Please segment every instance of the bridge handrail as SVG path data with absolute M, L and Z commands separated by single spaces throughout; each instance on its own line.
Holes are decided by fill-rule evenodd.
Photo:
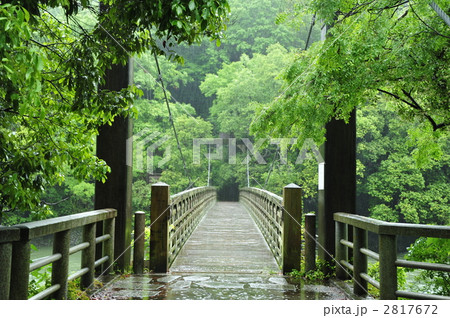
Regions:
M 159 273 L 167 272 L 183 246 L 211 205 L 214 204 L 216 196 L 216 189 L 213 187 L 200 187 L 187 190 L 170 196 L 170 186 L 164 183 L 160 182 L 152 185 L 151 200 L 151 211 L 150 216 L 151 220 L 150 243 L 150 270 Z
M 405 223 L 400 223 L 388 222 L 353 214 L 343 213 L 334 213 L 334 220 L 340 222 L 360 228 L 378 234 L 412 236 L 424 236 L 440 238 L 450 238 L 450 226 L 428 225 Z
M 29 273 L 49 264 L 53 264 L 52 269 L 52 286 L 29 299 L 42 299 L 52 295 L 57 299 L 67 299 L 67 282 L 81 277 L 81 287 L 87 287 L 93 283 L 95 268 L 102 265 L 105 270 L 112 264 L 114 255 L 113 239 L 114 231 L 114 221 L 118 211 L 114 209 L 103 209 L 39 221 L 25 223 L 10 227 L 0 227 L 0 264 L 8 264 L 0 269 L 0 299 L 28 299 Z M 30 260 L 30 239 L 53 234 L 53 254 L 39 259 Z M 82 251 L 82 269 L 68 276 L 69 255 Z M 70 248 L 70 230 L 83 226 L 83 242 Z M 95 257 L 95 250 L 98 243 L 103 243 L 103 254 L 97 261 Z M 104 234 L 96 238 L 96 224 L 103 221 Z
M 255 188 L 247 188 L 241 188 L 240 195 L 241 202 L 247 207 L 256 223 L 263 235 L 279 266 L 282 266 L 283 240 L 282 242 L 283 219 L 283 206 L 281 197 L 266 190 Z
M 426 225 L 403 223 L 392 223 L 352 214 L 344 213 L 335 213 L 334 218 L 336 225 L 336 276 L 343 280 L 347 279 L 347 274 L 343 267 L 353 271 L 354 281 L 353 287 L 356 294 L 363 295 L 367 292 L 367 282 L 380 290 L 380 299 L 396 299 L 400 297 L 431 300 L 436 299 L 450 299 L 449 297 L 397 290 L 397 267 L 403 267 L 450 272 L 450 265 L 424 262 L 417 262 L 397 259 L 397 253 L 396 236 L 415 236 L 432 237 L 450 239 L 450 226 Z M 375 280 L 367 274 L 367 256 L 380 262 L 380 281 Z M 367 231 L 377 234 L 379 239 L 379 254 L 367 248 Z M 353 242 L 348 241 L 348 226 L 353 226 L 354 230 Z M 353 249 L 353 265 L 348 261 L 348 248 Z
M 170 211 L 168 226 L 168 234 L 169 238 L 168 245 L 168 266 L 170 267 L 176 257 L 211 205 L 214 204 L 216 196 L 216 189 L 213 187 L 198 187 L 175 194 L 171 196 Z

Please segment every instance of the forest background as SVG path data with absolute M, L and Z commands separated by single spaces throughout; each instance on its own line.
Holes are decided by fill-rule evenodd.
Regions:
M 223 199 L 236 199 L 235 189 L 247 185 L 247 147 L 241 139 L 248 138 L 251 144 L 259 147 L 258 151 L 264 160 L 263 165 L 255 155 L 249 154 L 249 166 L 250 184 L 280 194 L 284 185 L 294 182 L 303 188 L 306 212 L 317 211 L 317 150 L 320 145 L 310 138 L 298 145 L 281 144 L 268 134 L 258 140 L 250 130 L 251 123 L 258 114 L 259 105 L 268 104 L 278 97 L 284 84 L 283 74 L 304 50 L 311 24 L 311 15 L 293 17 L 287 14 L 295 9 L 289 1 L 275 0 L 251 0 L 244 2 L 230 0 L 230 21 L 220 45 L 206 39 L 196 46 L 174 45 L 172 49 L 183 59 L 183 63 L 159 57 L 162 77 L 167 87 L 173 118 L 187 166 L 187 175 L 178 151 L 153 55 L 149 50 L 134 59 L 134 83 L 144 94 L 133 102 L 138 114 L 134 122 L 134 136 L 151 135 L 156 139 L 149 141 L 160 144 L 149 159 L 145 151 L 134 149 L 133 210 L 149 210 L 150 185 L 158 180 L 170 184 L 172 193 L 182 191 L 190 185 L 189 178 L 198 186 L 206 185 L 208 176 L 208 146 L 201 146 L 200 164 L 194 164 L 192 140 L 204 138 L 222 138 L 224 146 L 222 150 L 223 160 L 214 159 L 215 147 L 211 145 L 212 154 L 210 184 L 217 187 Z M 391 105 L 392 101 L 386 98 L 384 102 L 357 109 L 357 209 L 358 213 L 387 221 L 434 224 L 448 224 L 449 170 L 450 159 L 448 129 L 430 141 L 420 139 L 420 120 L 407 120 L 399 115 Z M 79 180 L 69 173 L 60 184 L 45 189 L 39 205 L 47 207 L 46 213 L 33 213 L 33 210 L 4 213 L 3 224 L 15 224 L 50 215 L 57 216 L 93 209 L 94 180 Z M 236 142 L 236 164 L 230 164 L 228 144 L 233 138 Z M 316 23 L 312 29 L 309 44 L 320 41 L 320 24 Z M 78 20 L 86 25 L 93 24 L 87 12 L 80 12 Z M 418 157 L 420 143 L 429 145 L 426 159 Z M 136 165 L 137 155 L 143 155 L 144 164 Z M 288 158 L 282 158 L 283 149 Z M 150 164 L 155 168 L 148 172 Z

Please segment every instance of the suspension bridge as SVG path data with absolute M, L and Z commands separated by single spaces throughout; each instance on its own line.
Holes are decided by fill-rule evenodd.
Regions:
M 77 279 L 94 299 L 203 299 L 260 299 L 308 299 L 308 295 L 322 299 L 342 299 L 367 296 L 368 283 L 379 289 L 381 299 L 395 299 L 402 297 L 417 299 L 448 299 L 448 297 L 397 290 L 397 267 L 419 268 L 450 272 L 449 265 L 423 262 L 414 262 L 397 259 L 396 240 L 398 236 L 418 235 L 426 237 L 450 238 L 450 227 L 382 222 L 353 214 L 335 213 L 334 218 L 336 229 L 336 252 L 334 256 L 337 281 L 354 280 L 350 294 L 333 285 L 304 286 L 296 285 L 287 274 L 292 271 L 314 270 L 316 251 L 322 247 L 317 242 L 315 234 L 315 219 L 313 215 L 302 216 L 301 188 L 293 184 L 283 187 L 283 198 L 260 188 L 244 188 L 240 190 L 240 202 L 217 202 L 215 188 L 201 187 L 170 195 L 170 187 L 162 182 L 152 186 L 150 241 L 147 245 L 144 238 L 146 213 L 135 213 L 134 243 L 127 247 L 133 249 L 133 272 L 126 280 L 121 275 L 112 275 L 116 258 L 114 239 L 116 229 L 117 209 L 105 209 L 0 228 L 0 299 L 28 299 L 29 273 L 52 263 L 51 285 L 31 299 L 66 299 L 68 282 Z M 45 235 L 54 235 L 52 255 L 35 260 L 30 260 L 30 240 Z M 381 262 L 379 280 L 369 276 L 367 267 L 369 257 Z M 69 273 L 69 255 L 82 253 L 80 269 Z M 71 247 L 70 232 L 77 227 L 83 228 L 82 242 Z M 367 232 L 372 232 L 379 238 L 378 251 L 368 249 Z M 108 278 L 106 286 L 101 290 L 93 291 L 94 278 Z M 350 228 L 353 232 L 353 239 L 349 238 Z M 305 261 L 302 269 L 302 256 Z

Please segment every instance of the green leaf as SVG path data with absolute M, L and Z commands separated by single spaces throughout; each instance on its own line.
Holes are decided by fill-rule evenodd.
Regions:
M 192 12 L 196 7 L 195 2 L 192 0 L 189 2 L 189 8 Z

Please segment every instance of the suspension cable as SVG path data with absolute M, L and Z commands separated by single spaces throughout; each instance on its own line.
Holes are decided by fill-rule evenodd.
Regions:
M 269 180 L 274 167 L 276 161 L 277 161 L 276 157 L 279 151 L 278 152 L 278 147 L 274 154 L 270 168 L 266 179 L 264 185 L 263 189 L 265 189 L 267 185 Z M 280 155 L 281 157 L 281 152 Z
M 159 63 L 158 58 L 158 57 L 155 50 L 152 50 L 157 68 L 159 80 L 164 94 L 164 97 L 168 112 L 170 121 L 173 129 L 177 144 L 178 149 L 182 160 L 185 173 L 189 180 L 189 184 L 193 184 L 189 173 L 187 167 L 186 163 L 180 144 L 177 132 L 172 115 L 167 95 L 165 86 L 163 80 Z M 150 30 L 149 32 L 151 41 L 153 42 L 153 40 Z
M 210 185 L 210 181 L 211 165 L 210 158 L 211 154 L 210 153 L 210 146 L 208 143 L 208 167 L 207 184 L 208 188 Z
M 309 31 L 308 34 L 305 46 L 305 50 L 309 49 L 308 48 L 309 43 L 312 31 L 315 24 L 316 13 L 314 13 L 312 17 L 312 18 Z

